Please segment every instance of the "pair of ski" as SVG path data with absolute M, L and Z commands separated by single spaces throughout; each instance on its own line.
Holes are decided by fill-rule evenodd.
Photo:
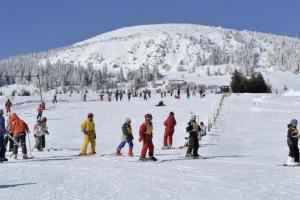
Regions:
M 22 148 L 20 144 L 16 141 L 14 137 L 13 138 L 10 134 L 6 134 L 6 136 L 8 136 L 14 143 L 16 145 L 20 148 Z M 25 159 L 24 157 L 24 160 L 31 159 L 35 158 L 34 157 L 33 155 L 29 156 Z M 12 156 L 15 154 L 10 155 L 10 157 L 11 157 L 12 159 Z M 16 157 L 15 159 L 17 159 Z

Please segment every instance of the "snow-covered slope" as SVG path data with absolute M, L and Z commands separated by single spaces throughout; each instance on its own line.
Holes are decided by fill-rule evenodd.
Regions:
M 49 152 L 34 152 L 36 159 L 27 161 L 19 160 L 11 160 L 7 163 L 0 165 L 0 199 L 24 199 L 29 200 L 50 199 L 79 200 L 120 199 L 193 199 L 197 198 L 211 200 L 289 199 L 297 199 L 299 183 L 299 168 L 292 168 L 277 166 L 287 158 L 286 131 L 286 125 L 291 118 L 299 117 L 300 102 L 298 97 L 288 97 L 276 95 L 245 94 L 226 97 L 215 128 L 201 142 L 199 153 L 208 159 L 190 160 L 184 159 L 186 149 L 161 150 L 162 140 L 164 127 L 162 123 L 170 110 L 174 110 L 177 124 L 174 136 L 174 146 L 181 146 L 184 141 L 186 123 L 189 119 L 190 111 L 199 114 L 201 120 L 207 116 L 209 109 L 219 96 L 211 94 L 204 98 L 196 98 L 176 100 L 170 97 L 163 99 L 167 106 L 158 108 L 154 106 L 161 97 L 154 96 L 149 102 L 136 99 L 130 102 L 102 102 L 96 101 L 97 96 L 88 95 L 88 102 L 80 102 L 78 96 L 70 99 L 62 94 L 58 96 L 58 100 L 70 100 L 59 102 L 54 108 L 49 101 L 45 113 L 48 118 L 48 123 L 50 134 L 47 138 L 47 145 Z M 143 120 L 143 115 L 150 111 L 154 117 L 154 136 L 155 154 L 160 162 L 154 163 L 148 162 L 144 163 L 136 162 L 141 149 L 141 144 L 137 141 L 138 127 Z M 79 125 L 89 111 L 94 111 L 97 134 L 97 156 L 83 158 L 75 156 L 80 150 L 82 142 L 82 135 L 79 130 Z M 120 140 L 121 125 L 127 116 L 132 119 L 134 135 L 134 158 L 122 157 L 100 156 L 101 153 L 113 153 Z M 32 127 L 35 121 L 36 107 L 37 102 L 30 103 L 25 97 L 18 97 L 14 101 L 20 102 L 12 108 Z M 259 100 L 259 104 L 253 104 L 253 99 Z M 3 105 L 5 98 L 0 98 L 0 104 Z M 30 135 L 32 146 L 34 138 Z M 122 152 L 127 152 L 127 145 Z

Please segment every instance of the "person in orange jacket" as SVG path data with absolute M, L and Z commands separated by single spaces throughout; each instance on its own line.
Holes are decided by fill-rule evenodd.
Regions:
M 172 145 L 173 137 L 172 139 L 174 132 L 174 128 L 176 124 L 176 121 L 174 116 L 174 112 L 170 112 L 169 116 L 168 117 L 164 122 L 165 127 L 164 138 L 164 143 L 162 149 L 171 149 Z
M 11 118 L 8 123 L 7 128 L 7 130 L 10 130 L 13 134 L 13 136 L 17 143 L 21 143 L 22 152 L 23 156 L 23 159 L 28 159 L 27 153 L 26 142 L 26 134 L 30 132 L 30 131 L 27 124 L 22 120 L 18 117 L 16 113 L 12 113 Z M 13 153 L 15 159 L 17 159 L 18 148 L 18 144 L 14 144 Z
M 148 160 L 157 161 L 157 159 L 153 156 L 154 154 L 154 146 L 152 140 L 153 134 L 152 115 L 150 114 L 146 114 L 145 117 L 145 122 L 141 124 L 139 131 L 139 142 L 143 141 L 143 147 L 141 153 L 141 155 L 139 159 L 140 161 L 144 161 Z M 149 148 L 149 157 L 147 160 L 146 155 L 146 154 Z

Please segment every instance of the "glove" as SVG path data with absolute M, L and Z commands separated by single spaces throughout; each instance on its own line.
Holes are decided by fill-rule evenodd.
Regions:
M 83 134 L 87 134 L 87 131 L 85 130 L 82 131 Z
M 49 133 L 50 132 L 46 131 L 46 134 L 49 135 Z
M 94 134 L 94 139 L 96 139 L 96 134 Z
M 34 138 L 36 138 L 36 135 L 34 133 Z
M 139 138 L 139 142 L 140 142 L 144 139 L 143 138 L 141 135 Z

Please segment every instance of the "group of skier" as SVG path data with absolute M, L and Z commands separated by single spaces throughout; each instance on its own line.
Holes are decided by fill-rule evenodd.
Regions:
M 144 122 L 140 125 L 139 130 L 139 136 L 138 141 L 143 143 L 142 149 L 141 151 L 139 161 L 145 161 L 150 160 L 154 161 L 158 160 L 154 156 L 154 147 L 152 139 L 153 137 L 153 125 L 152 121 L 153 117 L 151 113 L 147 113 L 144 117 Z M 84 140 L 81 151 L 79 155 L 83 156 L 96 154 L 95 148 L 96 140 L 96 132 L 94 120 L 93 121 L 94 115 L 90 112 L 87 117 L 81 124 L 80 130 L 84 135 Z M 188 147 L 186 157 L 198 158 L 199 139 L 204 135 L 206 135 L 206 128 L 201 121 L 202 126 L 196 122 L 196 115 L 192 115 L 190 120 L 188 123 L 186 130 L 189 134 L 188 140 Z M 129 147 L 128 150 L 128 156 L 133 157 L 133 139 L 134 141 L 133 131 L 131 125 L 131 119 L 127 117 L 121 129 L 122 130 L 121 141 L 117 147 L 115 155 L 118 156 L 122 156 L 122 149 L 127 143 Z M 163 145 L 162 149 L 172 149 L 172 143 L 173 139 L 174 129 L 177 123 L 175 119 L 175 115 L 174 112 L 170 112 L 168 118 L 164 121 L 165 129 L 163 140 Z M 87 149 L 89 142 L 91 146 L 91 150 L 88 154 Z M 148 157 L 146 157 L 147 151 L 148 153 Z
M 26 122 L 19 117 L 15 112 L 11 113 L 11 108 L 12 104 L 9 98 L 5 103 L 6 113 L 9 117 L 5 123 L 4 110 L 0 109 L 0 162 L 8 161 L 5 156 L 6 148 L 9 142 L 9 146 L 8 150 L 12 152 L 11 157 L 17 160 L 18 151 L 19 146 L 22 150 L 23 159 L 27 159 L 30 158 L 27 153 L 26 141 L 26 137 L 31 132 Z M 49 134 L 47 126 L 47 118 L 42 115 L 43 111 L 42 104 L 39 104 L 38 108 L 37 121 L 33 128 L 33 134 L 35 138 L 35 143 L 34 148 L 42 152 L 45 147 L 45 134 Z

